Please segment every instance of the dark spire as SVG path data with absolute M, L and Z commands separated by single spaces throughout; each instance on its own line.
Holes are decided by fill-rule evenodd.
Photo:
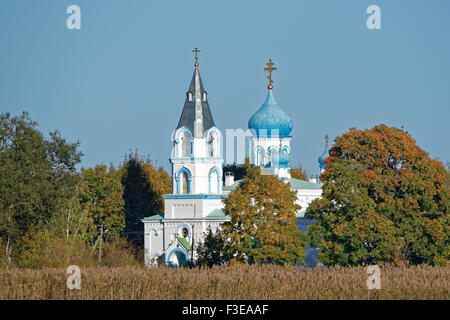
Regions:
M 184 126 L 188 128 L 195 137 L 194 124 L 196 120 L 196 93 L 200 95 L 198 97 L 201 109 L 202 129 L 201 135 L 210 128 L 215 126 L 214 122 L 209 106 L 206 92 L 203 86 L 198 68 L 197 64 L 188 91 L 186 95 L 186 99 L 180 119 L 178 124 L 177 129 Z M 197 87 L 200 92 L 196 92 L 196 78 L 198 82 Z

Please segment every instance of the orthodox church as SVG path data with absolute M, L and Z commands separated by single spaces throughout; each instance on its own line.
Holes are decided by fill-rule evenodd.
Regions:
M 172 193 L 163 196 L 165 212 L 142 219 L 144 230 L 145 264 L 150 267 L 157 265 L 158 261 L 168 266 L 184 266 L 187 261 L 196 259 L 195 247 L 203 238 L 210 228 L 214 232 L 223 223 L 231 219 L 223 211 L 224 205 L 222 201 L 238 186 L 240 181 L 234 181 L 233 173 L 225 172 L 225 184 L 222 183 L 223 171 L 222 133 L 215 125 L 207 95 L 199 73 L 198 52 L 197 47 L 195 51 L 195 67 L 178 124 L 172 135 L 173 147 L 169 161 L 172 167 Z M 322 195 L 322 187 L 315 177 L 307 181 L 291 178 L 290 171 L 290 160 L 293 123 L 292 118 L 279 106 L 274 97 L 271 74 L 275 70 L 273 62 L 269 60 L 267 67 L 269 83 L 266 101 L 249 119 L 248 126 L 252 133 L 250 140 L 252 153 L 250 157 L 252 165 L 261 167 L 262 174 L 272 174 L 290 185 L 291 189 L 297 193 L 297 203 L 303 208 L 296 214 L 298 227 L 304 232 L 312 221 L 304 219 L 304 214 L 310 202 Z M 328 156 L 327 147 L 318 160 L 321 171 L 325 166 L 324 159 Z M 314 256 L 314 250 L 307 248 L 305 258 L 308 264 L 308 255 Z

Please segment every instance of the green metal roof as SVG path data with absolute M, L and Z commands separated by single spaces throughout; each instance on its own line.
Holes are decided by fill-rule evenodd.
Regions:
M 207 216 L 203 219 L 211 220 L 220 219 L 228 218 L 227 217 L 223 211 L 219 209 L 215 209 Z
M 306 208 L 303 208 L 297 212 L 296 213 L 296 218 L 298 219 L 305 218 L 305 216 Z
M 180 238 L 179 236 L 178 240 L 181 245 L 189 251 L 193 250 L 192 249 L 188 242 L 185 238 Z
M 225 186 L 225 185 L 221 188 L 224 190 L 233 190 L 238 187 L 239 184 L 241 180 L 239 180 L 235 181 L 231 186 Z
M 292 190 L 293 189 L 321 189 L 322 185 L 319 183 L 314 183 L 298 179 L 291 178 L 291 179 L 287 180 L 290 182 Z M 233 190 L 237 188 L 241 180 L 237 180 L 239 181 L 235 181 L 233 185 L 229 186 L 223 186 L 223 190 Z
M 319 183 L 314 183 L 298 179 L 291 178 L 289 180 L 292 189 L 321 189 L 322 187 L 323 186 Z
M 145 217 L 145 218 L 141 220 L 143 221 L 147 221 L 160 220 L 164 219 L 164 215 L 162 214 L 160 215 L 154 215 L 149 217 Z

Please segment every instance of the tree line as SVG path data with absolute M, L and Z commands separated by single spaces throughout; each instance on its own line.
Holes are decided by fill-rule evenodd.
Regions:
M 143 217 L 163 212 L 162 194 L 171 193 L 171 179 L 163 169 L 154 167 L 150 159 L 142 157 L 135 153 L 128 154 L 117 168 L 113 166 L 100 165 L 90 168 L 75 169 L 81 160 L 82 154 L 79 149 L 79 142 L 71 143 L 62 137 L 58 131 L 50 132 L 48 139 L 37 129 L 37 125 L 26 112 L 18 116 L 12 116 L 8 113 L 0 114 L 0 267 L 57 267 L 69 264 L 112 265 L 119 263 L 130 264 L 137 264 L 141 261 L 143 241 L 143 226 L 140 221 Z
M 327 265 L 356 265 L 377 263 L 446 265 L 449 260 L 449 202 L 449 172 L 440 161 L 433 159 L 419 147 L 409 133 L 401 129 L 380 125 L 366 130 L 352 129 L 336 138 L 329 151 L 325 172 L 320 176 L 323 187 L 323 198 L 314 200 L 307 209 L 306 216 L 317 221 L 304 235 L 296 226 L 295 214 L 301 207 L 295 202 L 296 194 L 290 190 L 289 184 L 269 175 L 260 175 L 260 167 L 252 167 L 248 162 L 243 166 L 233 166 L 223 170 L 235 172 L 239 185 L 224 201 L 224 211 L 231 219 L 221 227 L 221 232 L 206 234 L 205 241 L 197 247 L 198 257 L 195 265 L 236 264 L 240 263 L 289 265 L 302 263 L 306 244 L 322 248 L 318 260 Z M 142 218 L 164 212 L 163 194 L 171 193 L 171 178 L 162 168 L 156 168 L 149 159 L 130 152 L 117 167 L 102 165 L 76 170 L 82 156 L 78 142 L 70 143 L 55 130 L 46 137 L 37 129 L 37 124 L 25 112 L 16 117 L 6 113 L 0 115 L 0 268 L 24 267 L 28 268 L 63 267 L 72 264 L 93 266 L 143 264 L 143 229 Z M 300 168 L 293 173 L 297 178 L 306 179 L 306 172 Z
M 295 226 L 295 213 L 300 207 L 295 204 L 296 196 L 287 184 L 273 176 L 261 175 L 259 168 L 246 165 L 246 173 L 240 184 L 225 201 L 225 212 L 232 220 L 224 224 L 220 232 L 209 231 L 204 243 L 199 246 L 197 264 L 210 266 L 232 263 L 246 263 L 291 265 L 303 262 L 305 244 L 321 249 L 318 260 L 325 265 L 348 265 L 352 266 L 385 263 L 396 265 L 411 264 L 448 265 L 450 256 L 449 172 L 439 160 L 433 159 L 419 147 L 409 133 L 401 129 L 379 125 L 367 130 L 352 129 L 336 138 L 329 152 L 325 169 L 320 178 L 323 190 L 322 197 L 313 201 L 306 210 L 306 217 L 316 221 L 304 235 Z

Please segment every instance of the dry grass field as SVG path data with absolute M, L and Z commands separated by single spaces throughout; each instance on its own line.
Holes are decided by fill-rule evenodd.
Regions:
M 267 266 L 240 266 L 218 267 L 210 269 L 173 269 L 165 268 L 147 269 L 140 267 L 108 268 L 90 268 L 81 270 L 81 290 L 69 290 L 65 284 L 69 275 L 62 269 L 24 270 L 0 270 L 0 299 L 190 299 L 229 299 L 233 300 L 252 299 L 400 299 L 450 299 L 450 268 L 425 266 L 406 267 L 381 266 L 381 290 L 368 290 L 366 286 L 367 275 L 363 267 L 357 268 L 339 267 L 307 269 L 303 270 L 297 267 Z

